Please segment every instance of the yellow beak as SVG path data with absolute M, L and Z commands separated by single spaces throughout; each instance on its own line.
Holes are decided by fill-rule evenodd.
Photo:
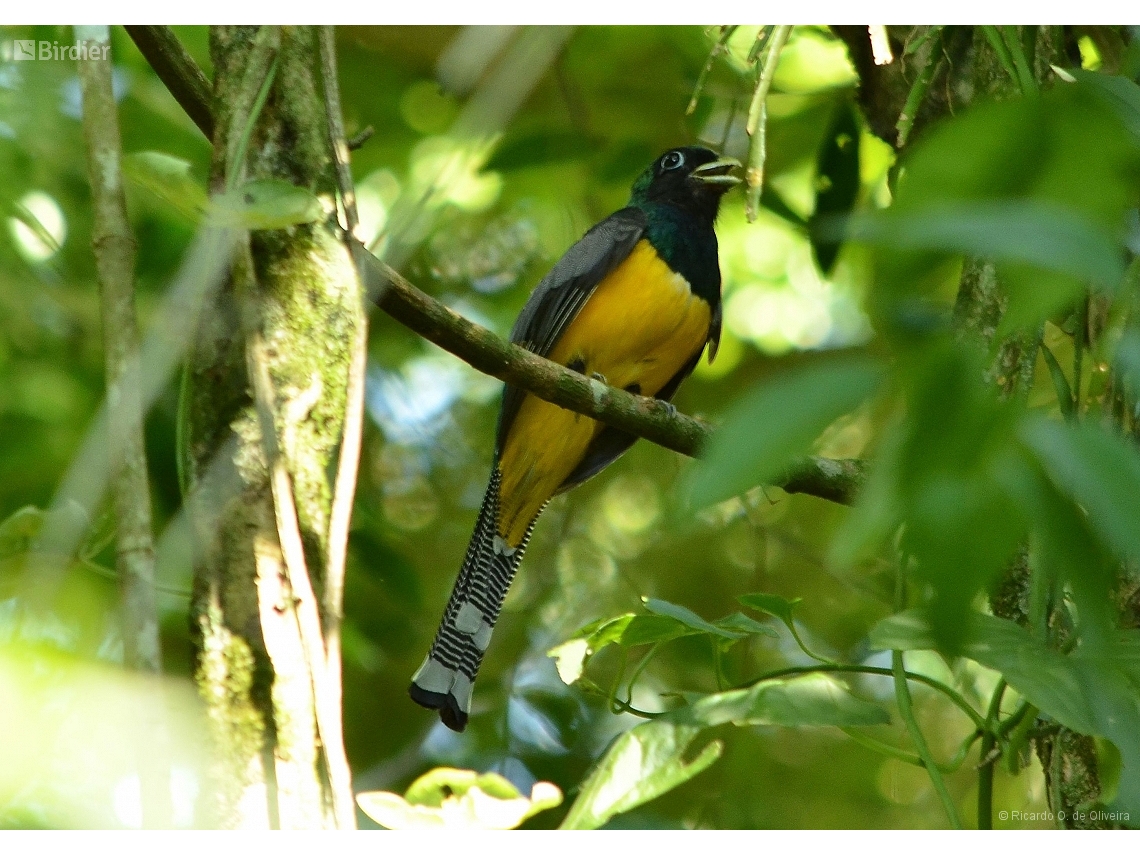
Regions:
M 734 169 L 742 165 L 736 158 L 722 158 L 700 166 L 694 169 L 691 174 L 692 178 L 701 182 L 711 184 L 732 186 L 741 183 L 742 179 L 729 173 Z

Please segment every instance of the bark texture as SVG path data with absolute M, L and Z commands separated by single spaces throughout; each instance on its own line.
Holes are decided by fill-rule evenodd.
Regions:
M 163 671 L 155 579 L 155 558 L 149 476 L 145 450 L 138 328 L 135 305 L 135 279 L 136 242 L 127 215 L 121 168 L 121 139 L 117 106 L 113 97 L 109 31 L 105 25 L 80 29 L 76 36 L 103 48 L 79 63 L 84 129 L 94 218 L 92 242 L 100 288 L 104 341 L 108 448 L 116 524 L 116 565 L 120 594 L 120 623 L 124 664 L 130 669 L 156 675 Z M 167 733 L 165 723 L 149 709 L 139 723 L 138 758 L 144 825 L 151 828 L 170 826 L 171 816 Z
M 340 596 L 327 599 L 333 473 L 344 427 L 348 381 L 354 350 L 365 333 L 362 294 L 349 251 L 330 223 L 321 222 L 253 233 L 239 251 L 228 282 L 202 320 L 190 362 L 187 436 L 192 484 L 203 486 L 190 500 L 200 551 L 191 609 L 197 648 L 196 677 L 207 706 L 216 745 L 215 821 L 224 827 L 341 828 L 354 825 L 354 809 L 341 732 L 338 651 L 327 649 L 322 628 L 339 620 Z M 320 85 L 316 31 L 311 28 L 214 27 L 211 31 L 215 105 L 212 192 L 252 179 L 277 179 L 313 191 L 334 210 L 335 170 Z M 263 108 L 254 117 L 256 96 L 271 77 Z M 234 161 L 242 149 L 237 134 L 250 136 L 244 163 Z M 224 477 L 201 478 L 209 468 L 224 470 Z

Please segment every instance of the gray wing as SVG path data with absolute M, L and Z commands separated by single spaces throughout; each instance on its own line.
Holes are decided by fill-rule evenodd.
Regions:
M 647 223 L 645 213 L 635 208 L 625 208 L 613 214 L 593 227 L 569 249 L 537 286 L 517 319 L 510 336 L 511 341 L 541 356 L 548 356 L 559 338 L 603 279 L 628 257 L 644 234 Z M 504 391 L 497 433 L 497 451 L 501 452 L 504 440 L 526 393 L 507 384 Z

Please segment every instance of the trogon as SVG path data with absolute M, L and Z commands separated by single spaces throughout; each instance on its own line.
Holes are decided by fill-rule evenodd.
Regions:
M 707 343 L 710 363 L 716 352 L 721 326 L 721 281 L 714 223 L 722 195 L 741 180 L 730 173 L 739 163 L 701 147 L 681 147 L 662 154 L 635 181 L 628 205 L 594 226 L 566 252 L 534 290 L 512 329 L 511 341 L 535 353 L 618 388 L 668 401 L 695 367 Z M 462 732 L 468 720 L 473 685 L 505 597 L 537 519 L 550 499 L 594 476 L 626 451 L 637 437 L 544 401 L 508 384 L 503 393 L 492 472 L 470 544 L 429 654 L 413 678 L 409 694 L 419 705 L 438 710 L 443 723 Z

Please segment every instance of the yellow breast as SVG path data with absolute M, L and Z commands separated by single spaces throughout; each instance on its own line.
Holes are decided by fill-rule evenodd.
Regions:
M 692 294 L 687 280 L 670 269 L 645 239 L 636 246 L 628 258 L 604 279 L 558 341 L 548 357 L 563 365 L 583 366 L 583 374 L 602 374 L 610 385 L 620 388 L 636 387 L 644 395 L 655 395 L 705 346 L 712 314 L 708 303 Z M 592 439 L 603 426 L 598 422 L 528 395 L 523 401 L 505 439 L 499 465 L 501 473 L 499 532 L 512 547 L 520 543 L 532 519 L 582 460 Z

